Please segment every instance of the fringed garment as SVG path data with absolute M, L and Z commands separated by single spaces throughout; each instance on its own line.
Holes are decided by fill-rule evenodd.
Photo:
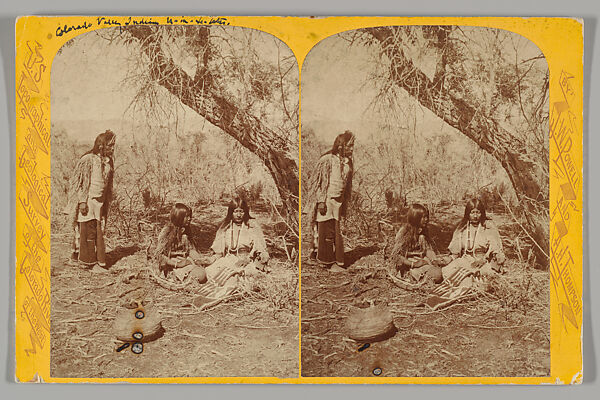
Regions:
M 207 283 L 200 287 L 198 293 L 209 299 L 220 299 L 233 293 L 240 289 L 245 280 L 254 278 L 264 271 L 269 258 L 263 233 L 259 226 L 249 223 L 238 225 L 231 223 L 227 227 L 218 229 L 215 239 L 211 248 L 219 258 L 206 268 Z
M 200 264 L 201 256 L 190 241 L 190 233 L 188 228 L 174 226 L 170 223 L 162 229 L 159 235 L 154 255 L 158 272 L 167 279 L 178 283 L 183 282 L 192 278 L 198 278 L 199 283 L 204 283 L 206 276 L 204 269 Z
M 104 227 L 101 221 L 106 221 L 112 197 L 113 181 L 113 163 L 112 159 L 91 153 L 86 153 L 81 157 L 76 165 L 69 183 L 68 201 L 63 213 L 67 214 L 73 230 L 73 237 L 72 246 L 74 254 L 79 254 L 79 259 L 83 264 L 94 265 L 97 261 L 101 266 L 105 265 Z M 79 212 L 79 203 L 84 203 L 88 205 L 88 212 L 85 216 Z
M 421 233 L 413 243 L 408 243 L 407 232 L 408 227 L 405 223 L 399 229 L 392 243 L 387 243 L 384 253 L 388 270 L 393 274 L 399 273 L 401 277 L 411 276 L 414 280 L 419 281 L 425 277 L 429 277 L 438 284 L 441 279 L 441 272 L 439 266 L 431 264 L 436 256 L 434 248 L 428 239 Z
M 468 224 L 463 228 L 454 232 L 449 249 L 455 259 L 442 269 L 444 282 L 434 290 L 433 294 L 442 298 L 451 299 L 467 294 L 473 290 L 476 285 L 484 283 L 488 276 L 501 272 L 501 266 L 505 260 L 505 256 L 503 252 L 502 243 L 498 230 L 493 222 L 488 220 L 483 224 L 475 226 Z
M 307 236 L 311 244 L 311 251 L 317 250 L 317 258 L 324 263 L 329 264 L 335 261 L 340 265 L 344 265 L 343 254 L 343 243 L 340 225 L 340 220 L 346 216 L 348 204 L 352 193 L 352 165 L 350 161 L 333 154 L 325 154 L 319 160 L 310 176 L 305 197 L 305 207 L 309 224 L 307 231 Z M 319 215 L 317 208 L 318 203 L 324 203 L 327 209 L 325 215 Z M 319 229 L 325 232 L 319 239 Z

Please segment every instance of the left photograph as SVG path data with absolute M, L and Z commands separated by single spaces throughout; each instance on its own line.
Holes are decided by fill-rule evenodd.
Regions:
M 285 44 L 273 36 L 252 29 L 223 26 L 163 26 L 143 25 L 102 29 L 77 36 L 62 47 L 51 65 L 51 274 L 50 375 L 59 378 L 200 377 L 297 377 L 299 373 L 299 228 L 298 224 L 299 184 L 299 71 L 295 56 Z

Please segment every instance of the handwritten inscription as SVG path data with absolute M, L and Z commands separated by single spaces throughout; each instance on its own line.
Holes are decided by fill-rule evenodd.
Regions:
M 550 209 L 550 217 L 553 228 L 551 237 L 552 251 L 550 262 L 550 272 L 552 284 L 559 301 L 558 308 L 566 330 L 567 322 L 578 329 L 578 320 L 582 313 L 582 304 L 577 284 L 573 276 L 573 269 L 575 265 L 573 254 L 569 246 L 563 243 L 563 238 L 568 234 L 571 227 L 571 220 L 572 212 L 579 212 L 576 203 L 581 187 L 580 169 L 575 164 L 573 153 L 574 138 L 579 136 L 575 135 L 577 118 L 571 111 L 570 107 L 575 97 L 575 89 L 573 85 L 573 76 L 563 70 L 559 78 L 559 84 L 564 98 L 552 105 L 550 120 L 550 133 L 549 137 L 556 150 L 556 156 L 551 159 L 551 175 L 559 181 L 557 203 Z
M 98 26 L 120 26 L 123 24 L 122 23 L 115 19 L 110 18 L 106 17 L 98 17 L 96 22 Z
M 67 33 L 74 31 L 86 30 L 92 27 L 93 25 L 87 22 L 87 21 L 82 24 L 74 25 L 66 25 L 60 26 L 56 29 L 55 34 L 55 35 L 59 37 L 62 36 Z
M 84 22 L 84 23 L 68 25 L 69 24 L 63 24 L 57 27 L 54 33 L 58 37 L 71 33 L 78 33 L 82 31 L 87 31 L 97 27 L 121 27 L 139 25 L 159 25 L 163 23 L 170 25 L 230 25 L 230 22 L 224 17 L 190 17 L 182 16 L 180 17 L 130 17 L 124 19 L 113 17 L 99 17 Z
M 205 18 L 207 17 L 197 18 L 189 18 L 183 17 L 177 18 L 171 17 L 167 17 L 167 24 L 187 24 L 210 25 L 230 25 L 226 18 L 222 17 L 213 17 Z

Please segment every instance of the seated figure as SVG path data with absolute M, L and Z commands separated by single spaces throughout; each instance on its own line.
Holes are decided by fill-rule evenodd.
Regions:
M 264 236 L 258 223 L 252 223 L 248 205 L 244 199 L 237 197 L 230 202 L 226 216 L 220 225 L 211 248 L 214 253 L 211 265 L 206 268 L 209 278 L 225 266 L 243 268 L 245 273 L 252 275 L 265 270 L 269 257 Z
M 461 288 L 470 288 L 473 284 L 473 279 L 483 279 L 500 272 L 505 259 L 500 236 L 495 224 L 487 217 L 484 203 L 480 199 L 476 198 L 468 201 L 465 207 L 464 216 L 455 229 L 451 242 L 448 248 L 451 254 L 452 261 L 442 268 L 442 274 L 445 281 L 449 281 L 454 286 Z
M 409 207 L 405 223 L 399 229 L 391 246 L 391 251 L 386 250 L 386 254 L 388 267 L 394 274 L 399 273 L 403 278 L 411 277 L 418 282 L 425 277 L 437 283 L 442 281 L 441 271 L 436 254 L 430 241 L 428 231 L 429 213 L 426 207 L 420 204 L 414 204 Z
M 192 215 L 192 210 L 186 205 L 182 203 L 176 203 L 171 210 L 169 223 L 161 230 L 155 251 L 155 257 L 160 274 L 169 280 L 183 282 L 189 279 L 193 279 L 202 284 L 207 281 L 206 274 L 201 264 L 203 258 L 194 247 L 190 236 L 191 232 L 190 226 Z

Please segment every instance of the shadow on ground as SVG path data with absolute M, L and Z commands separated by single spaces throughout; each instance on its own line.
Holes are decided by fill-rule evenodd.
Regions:
M 107 266 L 108 270 L 110 268 L 121 259 L 132 255 L 141 249 L 138 245 L 123 246 L 119 245 L 112 250 L 106 254 Z
M 344 267 L 347 268 L 351 266 L 360 259 L 369 255 L 373 254 L 379 250 L 379 246 L 375 245 L 369 246 L 359 246 L 346 253 L 345 254 L 345 263 Z

